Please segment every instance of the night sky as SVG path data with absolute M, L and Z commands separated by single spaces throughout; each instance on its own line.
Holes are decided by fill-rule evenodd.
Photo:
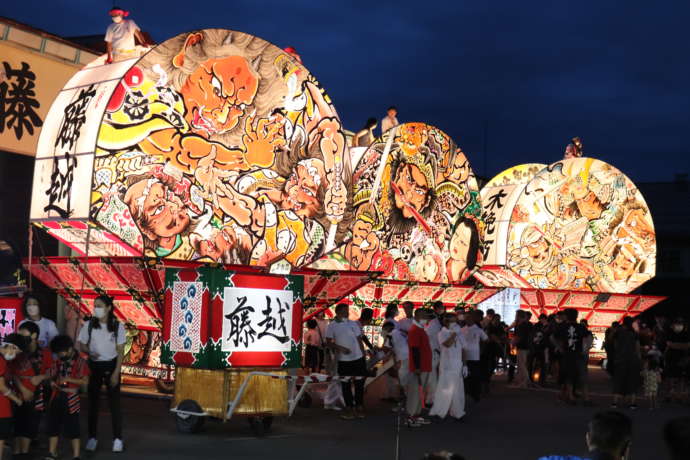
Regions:
M 251 33 L 283 47 L 291 44 L 299 51 L 306 66 L 323 83 L 348 129 L 359 130 L 369 116 L 382 118 L 388 105 L 398 105 L 400 121 L 424 121 L 445 130 L 465 150 L 477 175 L 491 176 L 510 166 L 526 162 L 550 163 L 559 159 L 571 136 L 581 136 L 586 154 L 612 163 L 637 182 L 671 181 L 675 174 L 690 172 L 688 128 L 690 107 L 690 46 L 686 31 L 690 18 L 690 2 L 592 1 L 418 1 L 414 2 L 358 1 L 246 1 L 214 0 L 177 1 L 123 0 L 116 3 L 132 12 L 131 17 L 159 43 L 179 33 L 200 28 L 220 27 Z M 0 14 L 62 36 L 102 34 L 110 21 L 107 12 L 114 2 L 89 0 L 33 1 L 6 0 L 0 6 Z

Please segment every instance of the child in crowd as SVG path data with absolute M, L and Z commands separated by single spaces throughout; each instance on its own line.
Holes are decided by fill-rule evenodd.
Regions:
M 642 378 L 644 394 L 649 400 L 650 410 L 657 409 L 657 398 L 659 385 L 662 379 L 658 360 L 652 355 L 647 354 L 643 362 Z
M 304 364 L 304 368 L 311 373 L 315 373 L 320 369 L 319 356 L 319 349 L 321 345 L 321 341 L 319 335 L 318 324 L 315 319 L 309 319 L 306 324 L 308 329 L 304 335 L 304 342 L 306 346 Z
M 18 332 L 24 337 L 27 342 L 26 351 L 11 363 L 14 385 L 23 401 L 22 405 L 17 407 L 14 414 L 14 455 L 28 455 L 30 447 L 31 440 L 37 438 L 41 417 L 50 395 L 50 387 L 43 382 L 48 381 L 53 359 L 50 350 L 39 345 L 40 330 L 38 325 L 33 322 L 25 322 L 20 324 Z
M 12 409 L 11 402 L 14 402 L 17 406 L 21 406 L 23 401 L 20 396 L 9 387 L 9 380 L 8 363 L 15 359 L 20 352 L 25 348 L 25 339 L 20 334 L 12 333 L 6 336 L 0 346 L 0 459 L 4 450 L 5 441 L 11 437 L 12 433 Z
M 90 371 L 86 360 L 82 358 L 74 347 L 74 341 L 67 335 L 59 335 L 50 342 L 51 351 L 58 359 L 54 361 L 50 374 L 53 389 L 48 410 L 47 430 L 49 438 L 49 453 L 46 459 L 58 459 L 58 437 L 61 432 L 63 436 L 71 441 L 73 459 L 79 459 L 81 447 L 80 440 L 80 424 L 79 420 L 80 406 L 79 387 L 88 383 Z

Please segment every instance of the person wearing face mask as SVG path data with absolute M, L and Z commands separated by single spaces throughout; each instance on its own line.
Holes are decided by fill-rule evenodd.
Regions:
M 125 19 L 129 14 L 129 12 L 119 7 L 115 6 L 108 11 L 112 19 L 113 23 L 108 26 L 104 39 L 106 43 L 107 53 L 107 63 L 116 62 L 132 58 L 138 57 L 136 47 L 135 38 L 143 44 L 147 43 L 137 24 L 132 19 Z
M 47 413 L 47 425 L 46 430 L 49 437 L 49 454 L 44 458 L 49 460 L 58 458 L 58 438 L 60 434 L 71 442 L 73 459 L 79 459 L 81 450 L 80 435 L 80 410 L 81 402 L 79 392 L 80 386 L 89 383 L 89 369 L 86 360 L 82 358 L 74 347 L 74 341 L 67 335 L 59 335 L 50 342 L 50 349 L 57 358 L 53 362 L 50 372 L 52 392 Z
M 101 295 L 94 300 L 94 317 L 81 328 L 77 340 L 81 351 L 88 354 L 89 358 L 88 362 L 91 373 L 88 391 L 90 404 L 88 417 L 89 435 L 85 450 L 90 451 L 95 451 L 97 447 L 97 431 L 99 404 L 101 387 L 106 385 L 112 420 L 113 434 L 113 452 L 122 452 L 124 448 L 122 437 L 122 416 L 120 404 L 120 376 L 126 338 L 124 326 L 116 319 L 113 301 L 111 297 Z
M 671 400 L 681 402 L 686 396 L 684 373 L 687 358 L 690 352 L 690 334 L 682 318 L 676 318 L 671 325 L 670 330 L 667 335 L 665 358 L 665 375 L 669 378 L 670 390 L 669 396 Z
M 8 362 L 13 361 L 16 357 L 26 346 L 26 342 L 23 336 L 16 333 L 11 333 L 6 336 L 0 346 L 0 458 L 2 457 L 5 441 L 11 437 L 12 433 L 12 410 L 11 401 L 21 407 L 23 401 L 21 396 L 12 390 L 9 386 L 9 375 Z
M 59 334 L 59 332 L 55 324 L 55 322 L 48 318 L 42 317 L 40 304 L 37 298 L 30 294 L 25 296 L 23 303 L 23 309 L 25 317 L 19 324 L 20 327 L 27 322 L 33 322 L 38 326 L 40 333 L 38 339 L 38 345 L 42 348 L 47 348 L 52 339 Z
M 463 366 L 462 355 L 463 341 L 461 332 L 455 328 L 457 317 L 454 313 L 445 313 L 442 318 L 443 326 L 438 333 L 438 338 L 441 348 L 441 354 L 439 366 L 439 377 L 434 398 L 434 404 L 428 415 L 444 418 L 447 414 L 459 421 L 465 414 L 465 397 L 463 377 L 467 375 L 467 369 Z
M 429 376 L 432 370 L 432 348 L 425 328 L 429 321 L 431 314 L 427 310 L 419 308 L 413 314 L 414 319 L 408 333 L 408 348 L 410 376 L 406 386 L 406 393 L 407 397 L 406 408 L 408 414 L 407 427 L 417 427 L 431 422 L 420 416 L 424 403 L 425 395 L 428 389 Z
M 18 333 L 22 335 L 28 343 L 25 352 L 12 362 L 11 367 L 14 378 L 14 385 L 23 401 L 22 405 L 17 408 L 14 415 L 15 435 L 14 455 L 28 455 L 31 441 L 37 438 L 42 414 L 45 408 L 45 404 L 49 399 L 49 386 L 45 382 L 50 379 L 49 374 L 53 361 L 52 355 L 49 349 L 40 347 L 38 343 L 40 332 L 39 328 L 34 322 L 25 322 L 19 328 Z

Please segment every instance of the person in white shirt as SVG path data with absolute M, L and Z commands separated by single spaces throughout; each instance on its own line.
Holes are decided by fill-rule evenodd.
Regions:
M 465 396 L 463 378 L 467 372 L 462 360 L 463 336 L 456 327 L 457 317 L 454 313 L 446 313 L 443 317 L 443 327 L 438 333 L 438 340 L 441 345 L 441 356 L 439 366 L 439 379 L 436 389 L 433 406 L 428 415 L 443 418 L 448 414 L 457 420 L 461 419 L 465 414 Z
M 399 320 L 397 326 L 405 332 L 409 331 L 413 323 L 413 316 L 414 304 L 409 301 L 405 301 L 402 305 L 404 312 L 406 316 L 405 318 Z
M 398 126 L 399 124 L 397 117 L 397 108 L 394 106 L 392 106 L 387 109 L 387 116 L 382 119 L 381 126 L 381 133 L 382 135 L 387 131 L 395 126 Z
M 480 342 L 489 340 L 487 335 L 477 324 L 479 317 L 476 310 L 465 314 L 466 326 L 461 329 L 464 344 L 463 353 L 465 363 L 468 369 L 468 375 L 464 382 L 467 388 L 467 392 L 475 401 L 479 401 L 481 393 L 482 369 L 480 358 Z
M 439 342 L 438 335 L 443 326 L 442 322 L 445 311 L 445 307 L 441 301 L 436 301 L 433 305 L 433 309 L 435 317 L 428 322 L 426 330 L 432 350 L 432 370 L 429 376 L 428 386 L 428 390 L 425 399 L 428 408 L 433 404 L 433 399 L 435 395 L 439 372 L 439 364 L 441 353 L 441 346 Z
M 122 452 L 124 448 L 122 437 L 122 416 L 120 404 L 120 386 L 121 368 L 124 352 L 126 337 L 124 326 L 115 318 L 115 309 L 112 297 L 101 295 L 94 300 L 94 317 L 82 326 L 77 340 L 80 351 L 88 354 L 89 358 L 88 362 L 91 374 L 88 387 L 89 403 L 88 426 L 89 430 L 89 438 L 85 447 L 87 451 L 95 451 L 97 446 L 97 430 L 100 392 L 102 385 L 106 385 L 112 419 L 113 437 L 113 452 Z
M 342 390 L 348 411 L 340 417 L 347 420 L 351 420 L 355 418 L 364 418 L 363 403 L 364 387 L 366 372 L 365 356 L 361 329 L 357 323 L 348 319 L 349 315 L 349 309 L 348 304 L 337 304 L 335 309 L 336 317 L 334 321 L 329 324 L 326 334 L 327 346 L 335 351 L 338 363 L 338 376 L 343 377 L 356 377 L 351 380 L 342 382 Z M 352 387 L 354 383 L 355 392 L 353 397 Z
M 37 298 L 30 294 L 25 296 L 23 303 L 23 311 L 26 318 L 19 323 L 18 327 L 27 322 L 34 322 L 39 328 L 39 332 L 38 343 L 41 348 L 47 348 L 49 345 L 51 340 L 59 334 L 59 333 L 54 321 L 50 319 L 43 317 L 41 311 L 40 304 Z
M 129 12 L 119 7 L 114 7 L 109 10 L 113 23 L 108 26 L 104 39 L 106 43 L 107 55 L 107 63 L 111 63 L 133 58 L 138 57 L 136 46 L 135 38 L 139 40 L 142 44 L 146 44 L 146 40 L 135 22 L 130 19 L 125 19 L 129 14 Z

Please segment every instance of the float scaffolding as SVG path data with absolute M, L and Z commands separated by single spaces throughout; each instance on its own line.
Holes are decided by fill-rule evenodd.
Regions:
M 304 306 L 330 306 L 375 278 L 377 273 L 323 271 L 308 269 L 295 270 L 289 275 L 270 274 L 257 267 L 126 257 L 47 257 L 24 262 L 30 273 L 59 294 L 81 315 L 90 316 L 93 311 L 93 301 L 100 293 L 114 297 L 117 318 L 132 328 L 161 332 L 160 361 L 162 368 L 152 370 L 165 379 L 174 379 L 173 411 L 176 415 L 178 427 L 183 432 L 197 431 L 206 416 L 227 420 L 234 415 L 247 415 L 253 430 L 261 433 L 270 427 L 273 416 L 291 414 L 296 404 L 294 370 L 301 366 L 302 323 Z

